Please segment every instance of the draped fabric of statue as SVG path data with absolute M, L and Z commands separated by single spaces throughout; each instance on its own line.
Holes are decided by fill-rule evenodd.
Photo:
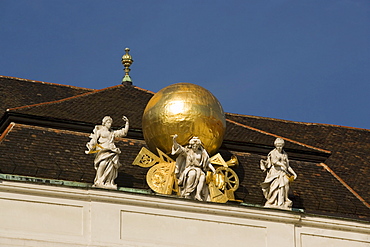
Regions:
M 184 197 L 198 200 L 203 201 L 210 201 L 208 185 L 207 187 L 206 183 L 206 172 L 211 169 L 214 173 L 215 171 L 213 167 L 209 161 L 209 156 L 206 150 L 202 147 L 199 139 L 195 137 L 190 140 L 188 146 L 183 147 L 176 142 L 174 137 L 174 143 L 172 147 L 172 155 L 178 155 L 176 162 L 176 166 L 175 173 L 178 178 L 178 184 L 180 187 L 180 196 Z
M 95 179 L 94 180 L 94 187 L 111 188 L 116 190 L 117 186 L 113 181 L 117 178 L 118 172 L 118 168 L 122 165 L 119 161 L 119 154 L 121 153 L 120 149 L 115 146 L 114 141 L 114 137 L 123 137 L 127 135 L 128 129 L 128 121 L 126 117 L 123 118 L 127 120 L 125 128 L 118 130 L 114 131 L 110 129 L 112 122 L 111 117 L 105 117 L 103 120 L 103 125 L 99 125 L 95 126 L 93 132 L 90 136 L 91 140 L 87 144 L 88 151 L 86 151 L 87 154 L 91 153 L 95 153 L 94 168 L 97 170 Z
M 289 165 L 288 155 L 286 153 L 282 148 L 284 144 L 282 139 L 278 138 L 275 142 L 276 148 L 269 153 L 266 161 L 261 160 L 261 169 L 268 172 L 267 173 L 264 181 L 261 185 L 263 193 L 267 201 L 266 200 L 265 206 L 268 207 L 291 208 L 293 202 L 288 198 L 289 188 L 289 178 L 292 174 L 296 180 L 297 175 Z

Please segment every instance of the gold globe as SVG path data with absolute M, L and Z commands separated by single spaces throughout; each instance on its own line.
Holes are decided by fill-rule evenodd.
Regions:
M 148 103 L 144 111 L 142 123 L 144 138 L 149 148 L 152 152 L 156 152 L 156 147 L 166 153 L 170 153 L 172 146 L 172 135 L 178 134 L 177 142 L 181 145 L 186 145 L 193 136 L 199 137 L 204 147 L 211 155 L 215 153 L 222 144 L 226 126 L 224 112 L 221 105 L 214 95 L 202 87 L 191 83 L 177 83 L 162 89 L 154 95 Z

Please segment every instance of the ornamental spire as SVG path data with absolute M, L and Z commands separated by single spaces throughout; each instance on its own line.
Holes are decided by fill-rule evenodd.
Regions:
M 132 85 L 132 81 L 130 75 L 129 77 L 129 73 L 131 69 L 129 68 L 133 62 L 131 55 L 129 55 L 130 48 L 125 48 L 126 54 L 123 55 L 121 61 L 121 62 L 125 68 L 124 67 L 125 75 L 122 80 L 122 84 L 131 85 Z

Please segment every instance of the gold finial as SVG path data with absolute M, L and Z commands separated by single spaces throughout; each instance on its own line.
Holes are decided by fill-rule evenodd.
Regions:
M 126 54 L 123 55 L 121 61 L 124 67 L 125 67 L 124 72 L 125 70 L 125 75 L 123 79 L 122 78 L 122 83 L 124 84 L 128 83 L 128 84 L 132 85 L 132 81 L 130 75 L 129 77 L 129 73 L 131 69 L 129 68 L 133 62 L 131 55 L 129 55 L 130 48 L 125 48 Z

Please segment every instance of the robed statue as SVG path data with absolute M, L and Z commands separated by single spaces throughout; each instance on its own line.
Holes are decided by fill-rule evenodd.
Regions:
M 88 151 L 84 151 L 88 154 L 95 154 L 94 165 L 95 171 L 96 169 L 96 174 L 93 187 L 107 188 L 112 189 L 117 189 L 117 186 L 114 181 L 118 175 L 118 168 L 122 165 L 119 161 L 119 154 L 121 153 L 120 149 L 115 146 L 114 139 L 117 137 L 122 137 L 126 136 L 129 128 L 129 122 L 127 117 L 123 116 L 122 118 L 125 122 L 125 126 L 118 130 L 112 130 L 111 128 L 113 120 L 110 116 L 105 116 L 102 121 L 102 125 L 96 125 L 93 132 L 90 136 L 91 140 L 86 144 Z
M 277 138 L 274 143 L 275 147 L 268 155 L 266 160 L 260 160 L 260 167 L 266 174 L 265 180 L 261 184 L 263 193 L 266 200 L 265 207 L 274 207 L 279 208 L 288 209 L 292 207 L 292 201 L 288 197 L 289 188 L 289 184 L 290 180 L 294 180 L 297 178 L 297 174 L 294 171 L 289 164 L 288 156 L 283 149 L 284 144 L 284 140 L 280 138 Z
M 176 140 L 178 136 L 176 133 L 173 137 L 172 155 L 178 155 L 176 162 L 175 173 L 177 178 L 180 191 L 180 196 L 185 198 L 194 199 L 201 201 L 210 201 L 210 196 L 209 189 L 206 183 L 206 177 L 207 171 L 211 170 L 215 174 L 215 170 L 209 160 L 209 156 L 207 152 L 202 145 L 201 141 L 198 137 L 194 137 L 190 140 L 188 145 L 184 146 L 179 145 Z

